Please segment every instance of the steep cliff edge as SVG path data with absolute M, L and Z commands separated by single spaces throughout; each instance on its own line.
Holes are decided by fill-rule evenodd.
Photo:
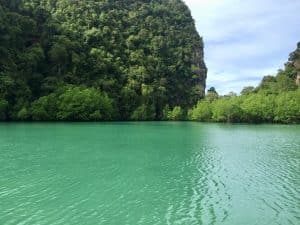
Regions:
M 171 108 L 178 106 L 184 109 L 191 106 L 204 96 L 207 70 L 203 58 L 203 40 L 196 31 L 194 21 L 188 8 L 181 0 L 114 0 L 93 0 L 89 1 L 69 0 L 0 0 L 0 32 L 0 100 L 6 104 L 4 115 L 6 119 L 46 119 L 36 115 L 36 105 L 40 106 L 38 110 L 48 112 L 51 104 L 54 112 L 61 110 L 55 106 L 62 104 L 58 97 L 71 88 L 74 96 L 81 93 L 83 88 L 90 89 L 108 97 L 113 108 L 113 119 L 163 119 L 163 109 L 167 106 Z M 90 116 L 98 113 L 98 109 L 90 109 L 73 99 L 69 105 L 70 111 L 74 110 L 74 116 L 66 119 L 79 119 L 75 115 L 77 111 L 76 107 L 85 107 L 82 111 L 91 111 L 89 115 L 84 117 L 87 120 L 94 119 L 99 120 L 107 118 Z M 61 119 L 59 112 L 45 118 L 49 120 Z M 42 104 L 43 99 L 47 99 L 47 104 Z M 51 98 L 53 94 L 58 98 Z
M 297 45 L 297 49 L 293 52 L 290 55 L 288 63 L 286 65 L 286 70 L 290 70 L 293 78 L 294 78 L 297 85 L 299 86 L 300 84 L 300 41 Z

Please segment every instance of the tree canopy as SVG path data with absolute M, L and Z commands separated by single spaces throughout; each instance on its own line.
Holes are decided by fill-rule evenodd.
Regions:
M 240 95 L 230 94 L 223 96 L 219 96 L 214 88 L 209 89 L 205 99 L 198 102 L 193 108 L 188 111 L 188 120 L 199 121 L 227 122 L 234 123 L 242 122 L 251 123 L 300 123 L 300 90 L 299 85 L 297 82 L 297 77 L 299 73 L 300 64 L 298 60 L 300 59 L 300 44 L 298 44 L 297 50 L 291 53 L 290 57 L 283 70 L 279 70 L 276 76 L 265 76 L 262 80 L 258 87 L 246 87 L 242 90 Z
M 184 109 L 196 104 L 198 100 L 204 97 L 206 74 L 206 68 L 203 58 L 203 41 L 195 29 L 195 25 L 188 7 L 180 0 L 156 0 L 152 1 L 134 0 L 93 0 L 89 1 L 67 0 L 0 0 L 0 120 L 99 120 L 160 119 L 164 117 L 163 110 L 167 104 L 172 108 L 177 107 Z M 110 115 L 102 111 L 98 112 L 99 107 L 94 105 L 103 103 L 104 99 L 108 99 L 114 112 Z M 61 98 L 54 108 L 53 101 L 57 96 Z M 43 107 L 51 107 L 50 112 L 44 111 Z M 57 110 L 54 117 L 51 110 Z M 65 90 L 64 94 L 60 95 L 61 90 Z
M 300 42 L 295 51 L 291 53 L 285 67 L 274 76 L 265 76 L 258 87 L 245 87 L 239 96 L 233 92 L 221 97 L 214 87 L 210 88 L 205 97 L 206 77 L 207 70 L 204 62 L 203 41 L 197 32 L 189 8 L 180 0 L 154 0 L 150 1 L 138 0 L 92 0 L 88 1 L 70 0 L 0 0 L 0 121 L 19 120 L 57 121 L 156 120 L 185 120 L 227 122 L 239 122 L 260 123 L 265 122 L 300 123 L 300 90 Z

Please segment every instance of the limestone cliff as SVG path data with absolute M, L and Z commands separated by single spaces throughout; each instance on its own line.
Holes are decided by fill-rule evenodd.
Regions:
M 292 70 L 293 76 L 297 85 L 300 85 L 300 41 L 297 45 L 297 49 L 293 52 L 290 55 L 289 61 L 286 65 L 287 69 L 288 69 Z
M 161 119 L 164 107 L 172 107 L 179 106 L 185 109 L 197 103 L 204 95 L 207 68 L 204 63 L 203 40 L 196 30 L 194 22 L 189 9 L 182 0 L 91 0 L 87 1 L 71 0 L 0 0 L 0 7 L 0 54 L 0 100 L 6 101 L 7 117 L 11 119 L 32 117 L 26 113 L 31 111 L 33 103 L 43 97 L 51 98 L 52 94 L 59 94 L 72 84 L 73 91 L 81 91 L 73 86 L 96 89 L 103 95 L 109 97 L 115 110 L 114 119 Z M 54 107 L 59 103 L 53 102 Z

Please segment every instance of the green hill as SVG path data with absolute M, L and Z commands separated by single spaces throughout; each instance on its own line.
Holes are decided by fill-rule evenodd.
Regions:
M 145 120 L 162 119 L 164 109 L 188 109 L 204 96 L 206 74 L 207 70 L 203 58 L 203 41 L 196 31 L 193 19 L 187 6 L 180 0 L 92 0 L 88 1 L 72 0 L 0 0 L 0 120 Z

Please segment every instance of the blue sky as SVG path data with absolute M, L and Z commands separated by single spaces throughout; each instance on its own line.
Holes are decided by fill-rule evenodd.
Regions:
M 208 74 L 207 87 L 214 86 L 220 94 L 225 94 L 231 91 L 239 93 L 244 86 L 256 86 L 264 75 L 271 75 L 276 74 L 277 70 L 283 67 L 288 58 L 289 53 L 296 49 L 296 45 L 300 40 L 300 0 L 184 0 L 190 8 L 196 23 L 197 30 L 203 38 L 205 43 L 205 60 L 209 70 Z

